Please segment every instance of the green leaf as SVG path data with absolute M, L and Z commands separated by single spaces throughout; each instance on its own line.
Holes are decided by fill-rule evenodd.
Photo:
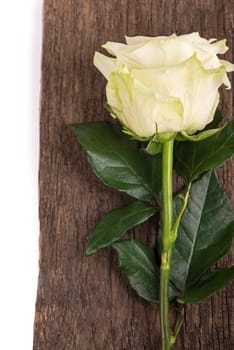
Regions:
M 192 142 L 182 142 L 176 143 L 175 148 L 175 164 L 174 166 L 177 173 L 180 176 L 184 179 L 187 184 L 197 178 L 197 176 L 203 172 L 221 165 L 225 160 L 232 156 L 234 152 L 234 120 L 233 120 L 227 124 L 227 125 L 220 133 L 205 140 L 196 143 Z
M 127 230 L 140 224 L 144 222 L 154 215 L 158 209 L 139 201 L 135 201 L 127 206 L 114 210 L 104 215 L 102 219 L 98 224 L 95 229 L 89 242 L 86 251 L 86 255 L 90 255 L 94 253 L 98 250 L 102 248 L 107 247 L 111 245 L 115 242 L 119 240 Z
M 195 287 L 191 289 L 186 291 L 184 295 L 180 300 L 183 302 L 190 303 L 199 303 L 205 299 L 211 296 L 226 286 L 234 277 L 234 267 L 230 267 L 232 268 L 220 269 L 213 271 L 208 272 L 200 279 L 198 283 Z
M 154 302 L 159 302 L 159 290 L 160 272 L 158 264 L 157 264 L 154 252 L 151 248 L 144 244 L 138 241 L 134 240 L 124 240 L 117 243 L 113 244 L 113 248 L 118 252 L 119 260 L 119 264 L 122 271 L 126 276 L 132 288 L 136 291 L 138 295 L 149 301 Z
M 204 272 L 215 263 L 229 251 L 234 231 L 234 217 L 229 200 L 223 189 L 219 183 L 214 171 L 210 171 L 192 185 L 188 205 L 182 218 L 175 244 L 172 262 L 171 279 L 174 285 L 182 292 L 194 285 Z M 181 200 L 177 197 L 174 202 L 175 212 L 175 218 L 178 214 L 181 206 Z
M 79 141 L 88 154 L 88 159 L 96 175 L 107 185 L 117 190 L 125 192 L 131 196 L 140 200 L 151 201 L 155 200 L 161 188 L 161 156 L 150 157 L 141 150 L 139 150 L 139 145 L 137 141 L 130 140 L 128 136 L 123 133 L 118 126 L 104 122 L 96 122 L 94 123 L 86 123 L 73 125 L 72 128 Z
M 153 249 L 142 243 L 138 241 L 134 240 L 124 240 L 113 244 L 113 248 L 117 251 L 119 258 L 119 264 L 122 271 L 127 278 L 131 286 L 137 293 L 141 297 L 149 301 L 154 302 L 159 302 L 159 293 L 160 273 L 160 269 L 156 260 L 155 254 Z M 170 286 L 170 299 L 178 295 L 178 290 L 177 292 L 171 284 Z
M 217 108 L 215 113 L 213 121 L 208 124 L 205 128 L 204 130 L 214 129 L 219 127 L 219 125 L 222 121 L 224 118 L 222 113 L 220 109 L 218 108 Z

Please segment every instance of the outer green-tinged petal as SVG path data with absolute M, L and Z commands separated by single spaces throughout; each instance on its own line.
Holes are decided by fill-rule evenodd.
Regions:
M 118 72 L 113 72 L 110 76 L 106 91 L 108 103 L 113 109 L 117 115 L 118 118 L 125 126 L 136 134 L 142 137 L 149 137 L 155 134 L 157 129 L 158 132 L 175 132 L 180 130 L 182 125 L 182 121 L 183 107 L 179 99 L 172 97 L 165 97 L 148 88 L 134 78 L 134 76 L 128 71 L 126 67 L 122 67 Z
M 103 75 L 108 81 L 109 75 L 110 75 L 112 71 L 114 71 L 118 69 L 118 64 L 117 59 L 111 58 L 99 53 L 100 52 L 95 52 L 94 59 L 94 64 Z
M 219 99 L 218 88 L 225 80 L 225 69 L 221 66 L 219 69 L 205 70 L 196 56 L 195 54 L 192 58 L 181 64 L 165 69 L 143 70 L 133 70 L 134 77 L 148 87 L 164 96 L 169 96 L 177 98 L 181 100 L 184 106 L 183 123 L 181 131 L 187 131 L 188 133 L 192 133 L 198 130 L 202 130 L 208 123 L 212 121 Z

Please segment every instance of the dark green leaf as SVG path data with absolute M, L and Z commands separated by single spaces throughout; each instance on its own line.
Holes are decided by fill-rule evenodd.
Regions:
M 211 296 L 227 285 L 234 277 L 234 267 L 230 267 L 232 268 L 221 269 L 209 272 L 206 273 L 199 281 L 197 285 L 193 288 L 185 292 L 184 297 L 180 298 L 183 302 L 190 303 L 199 303 L 205 299 Z
M 160 277 L 159 268 L 156 261 L 154 252 L 151 248 L 140 242 L 135 240 L 124 240 L 117 243 L 113 244 L 113 248 L 118 252 L 119 260 L 119 264 L 122 271 L 126 276 L 132 288 L 136 291 L 138 295 L 149 301 L 154 302 L 159 302 L 159 287 Z
M 172 263 L 171 279 L 179 291 L 184 291 L 195 283 L 207 269 L 215 263 L 229 251 L 234 231 L 234 217 L 229 200 L 223 189 L 219 183 L 215 173 L 210 171 L 192 185 L 191 191 L 187 207 L 184 214 L 179 228 L 178 235 L 175 245 Z M 181 199 L 175 198 L 175 216 L 177 216 L 181 206 Z
M 158 208 L 147 205 L 144 202 L 136 201 L 123 208 L 116 209 L 104 215 L 103 219 L 99 222 L 95 229 L 91 238 L 88 243 L 86 251 L 86 255 L 90 255 L 100 249 L 111 245 L 115 242 L 119 240 L 127 230 L 140 224 L 144 222 L 154 215 Z
M 178 175 L 180 175 L 184 179 L 186 183 L 193 181 L 197 176 L 203 172 L 221 165 L 225 160 L 232 156 L 234 152 L 234 119 L 218 134 L 207 139 L 196 143 L 192 142 L 182 142 L 176 143 L 175 148 L 175 169 Z
M 146 155 L 143 151 L 138 149 L 138 142 L 129 139 L 129 137 L 122 132 L 118 126 L 104 122 L 96 122 L 94 123 L 86 123 L 73 125 L 72 128 L 81 144 L 88 153 L 88 159 L 96 175 L 107 185 L 124 192 L 135 198 L 142 200 L 149 201 L 155 200 L 161 188 L 161 155 L 153 157 Z
M 159 302 L 160 269 L 156 260 L 155 255 L 153 249 L 142 243 L 138 241 L 134 240 L 124 240 L 113 244 L 113 248 L 118 252 L 119 260 L 120 267 L 122 271 L 126 276 L 132 288 L 136 291 L 138 295 L 147 300 L 153 302 Z M 179 294 L 171 284 L 170 287 L 170 299 L 174 298 Z
M 221 123 L 224 118 L 222 113 L 220 109 L 218 108 L 217 108 L 215 113 L 214 118 L 212 122 L 208 124 L 204 130 L 208 130 L 218 128 L 220 123 Z

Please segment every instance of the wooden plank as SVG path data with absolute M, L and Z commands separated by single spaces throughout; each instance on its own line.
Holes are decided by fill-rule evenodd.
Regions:
M 103 186 L 99 180 L 93 175 L 84 153 L 67 126 L 71 122 L 102 120 L 108 117 L 103 108 L 105 81 L 93 66 L 92 61 L 94 51 L 100 49 L 100 45 L 108 40 L 123 41 L 125 35 L 166 35 L 176 32 L 180 34 L 198 30 L 205 37 L 227 38 L 230 50 L 227 56 L 230 60 L 234 44 L 233 35 L 234 22 L 233 1 L 208 0 L 178 1 L 142 0 L 85 0 L 44 0 L 44 32 L 42 66 L 40 140 L 40 172 L 39 176 L 40 196 L 40 267 L 34 329 L 34 350 L 144 350 L 160 349 L 159 320 L 158 306 L 143 301 L 128 287 L 125 280 L 120 274 L 114 252 L 107 250 L 88 258 L 84 258 L 84 249 L 91 230 L 104 213 L 113 208 L 129 202 L 129 198 Z M 200 306 L 188 306 L 186 312 L 186 322 L 175 349 L 204 350 L 230 350 L 234 348 L 234 289 L 230 285 L 226 290 Z M 156 221 L 152 218 L 151 222 L 131 231 L 129 235 L 150 243 L 154 243 Z M 230 160 L 220 171 L 220 176 L 233 202 L 234 168 Z M 231 118 L 233 109 L 232 92 L 222 90 L 223 111 Z M 218 266 L 224 266 L 233 262 L 233 255 L 229 255 Z

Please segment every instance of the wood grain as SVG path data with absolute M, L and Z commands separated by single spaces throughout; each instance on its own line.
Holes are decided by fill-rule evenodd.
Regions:
M 75 122 L 102 120 L 108 118 L 103 107 L 105 81 L 93 66 L 92 61 L 94 51 L 100 49 L 100 45 L 108 40 L 123 41 L 125 35 L 166 35 L 176 32 L 180 34 L 198 30 L 205 37 L 227 38 L 230 49 L 226 57 L 231 60 L 234 47 L 234 17 L 232 0 L 195 0 L 191 1 L 177 0 L 162 1 L 158 0 L 44 0 L 44 32 L 42 66 L 40 139 L 40 172 L 39 177 L 40 199 L 40 267 L 34 329 L 34 350 L 160 350 L 159 319 L 158 306 L 143 301 L 128 287 L 126 281 L 120 274 L 115 253 L 108 249 L 89 258 L 84 258 L 84 249 L 91 230 L 104 213 L 129 201 L 128 197 L 107 188 L 94 176 L 86 160 L 85 154 L 68 128 L 68 123 Z M 186 310 L 186 320 L 175 350 L 230 350 L 234 348 L 234 286 L 229 286 L 226 290 L 199 306 L 189 306 Z M 155 240 L 156 219 L 153 219 L 148 223 L 132 231 L 128 235 L 153 244 Z M 234 173 L 233 164 L 230 160 L 220 169 L 219 174 L 234 204 Z M 222 108 L 227 117 L 232 119 L 233 105 L 232 92 L 222 90 Z M 219 267 L 233 264 L 233 254 L 219 262 Z

